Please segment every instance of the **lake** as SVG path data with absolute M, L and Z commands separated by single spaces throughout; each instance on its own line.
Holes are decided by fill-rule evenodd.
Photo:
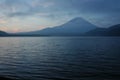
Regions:
M 120 80 L 120 37 L 0 37 L 0 76 L 18 80 Z

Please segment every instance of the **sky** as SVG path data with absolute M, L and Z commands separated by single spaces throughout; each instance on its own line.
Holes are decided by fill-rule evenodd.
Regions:
M 0 30 L 1 30 L 14 33 L 17 32 L 31 31 L 43 29 L 49 27 L 57 26 L 63 24 L 72 19 L 78 17 L 80 17 L 90 22 L 99 27 L 108 27 L 112 25 L 119 24 L 120 22 L 120 0 L 0 0 Z

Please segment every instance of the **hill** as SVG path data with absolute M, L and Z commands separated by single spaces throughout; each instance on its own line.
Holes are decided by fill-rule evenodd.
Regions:
M 84 34 L 87 36 L 120 36 L 120 24 L 116 24 L 118 25 L 114 25 L 108 28 L 97 28 L 86 33 Z
M 3 32 L 5 31 L 0 31 L 0 36 L 7 36 L 9 34 L 5 32 Z

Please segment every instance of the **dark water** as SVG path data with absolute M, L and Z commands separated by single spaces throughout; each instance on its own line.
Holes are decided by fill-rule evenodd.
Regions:
M 16 79 L 25 80 L 120 80 L 120 38 L 114 37 L 115 38 L 109 37 L 18 37 L 6 37 L 4 38 L 0 38 L 0 76 Z

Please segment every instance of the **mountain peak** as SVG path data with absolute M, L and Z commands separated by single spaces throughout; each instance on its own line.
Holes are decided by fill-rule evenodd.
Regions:
M 74 18 L 66 23 L 62 25 L 67 25 L 65 24 L 70 25 L 74 25 L 72 24 L 76 25 L 75 24 L 79 26 L 80 27 L 84 27 L 89 26 L 88 28 L 91 28 L 92 26 L 97 27 L 96 26 L 85 19 L 80 17 L 75 17 L 77 18 Z M 91 26 L 90 26 L 90 25 L 91 25 Z
M 80 17 L 76 17 L 71 20 L 79 20 L 84 19 Z
M 84 33 L 88 31 L 96 28 L 97 27 L 88 21 L 80 17 L 77 17 L 75 18 L 60 26 L 59 28 L 62 28 L 62 30 L 67 30 L 65 31 L 69 30 L 79 33 Z
M 80 17 L 75 17 L 77 18 L 74 18 L 68 22 L 77 22 L 86 21 L 86 20 Z

